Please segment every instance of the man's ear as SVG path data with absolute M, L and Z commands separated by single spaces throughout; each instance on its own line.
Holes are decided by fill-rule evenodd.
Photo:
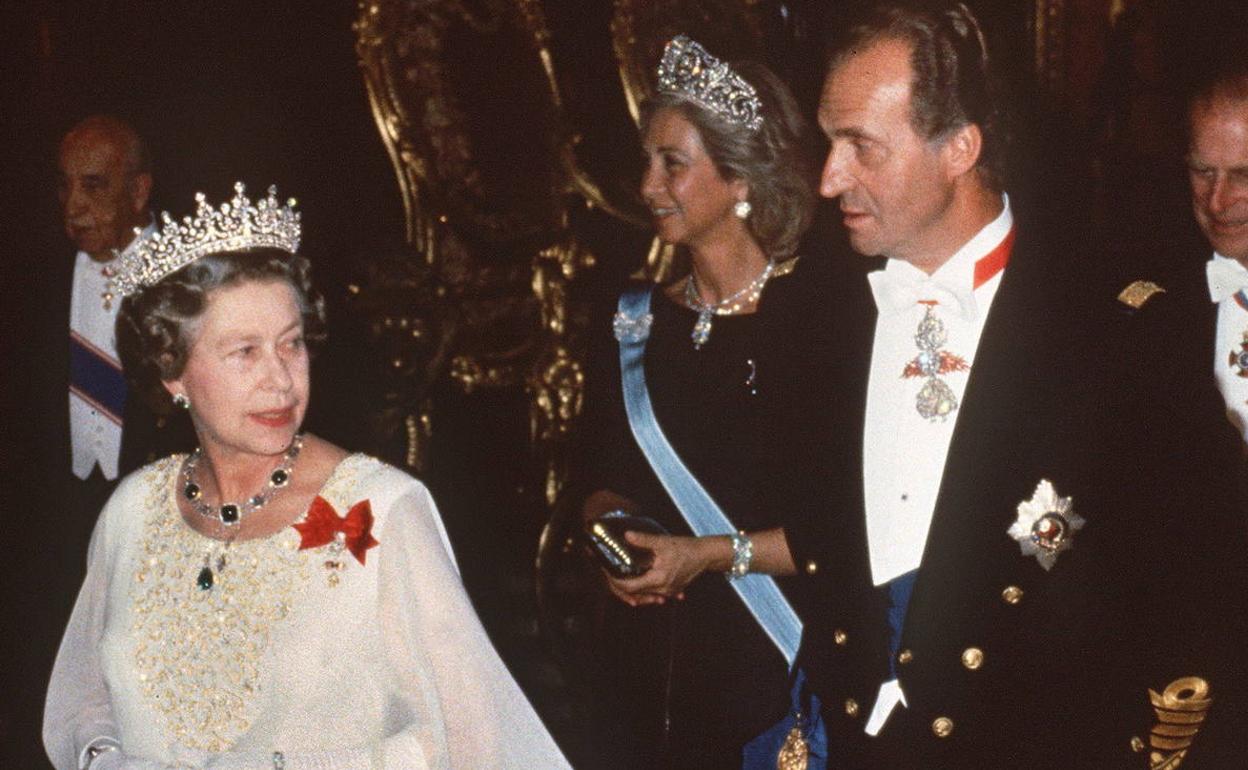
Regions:
M 979 160 L 982 150 L 983 137 L 979 126 L 974 123 L 968 123 L 952 132 L 943 143 L 941 153 L 947 176 L 951 180 L 962 176 L 975 168 Z
M 133 175 L 130 184 L 130 195 L 134 214 L 140 214 L 147 209 L 153 183 L 152 174 L 145 172 L 140 172 Z

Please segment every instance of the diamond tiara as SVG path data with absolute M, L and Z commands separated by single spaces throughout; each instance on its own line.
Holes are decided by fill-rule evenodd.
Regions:
M 254 203 L 246 197 L 243 182 L 235 182 L 235 196 L 216 209 L 209 205 L 203 193 L 195 194 L 197 206 L 194 218 L 187 216 L 177 223 L 164 211 L 161 228 L 124 251 L 111 287 L 122 298 L 154 285 L 170 274 L 208 254 L 262 247 L 271 247 L 294 254 L 297 250 L 301 234 L 300 214 L 293 209 L 297 202 L 291 197 L 284 206 L 279 203 L 274 185 L 268 188 L 268 195 Z
M 668 42 L 658 69 L 658 92 L 678 94 L 711 111 L 730 123 L 745 126 L 755 131 L 762 125 L 761 103 L 753 86 L 696 42 L 684 35 L 679 35 Z

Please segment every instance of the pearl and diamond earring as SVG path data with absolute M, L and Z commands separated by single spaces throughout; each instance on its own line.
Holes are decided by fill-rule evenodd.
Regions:
M 752 207 L 748 200 L 741 200 L 734 204 L 733 209 L 734 215 L 743 220 L 747 219 L 752 211 Z

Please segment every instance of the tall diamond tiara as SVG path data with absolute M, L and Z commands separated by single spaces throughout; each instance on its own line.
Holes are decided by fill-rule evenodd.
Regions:
M 678 94 L 715 113 L 730 123 L 745 126 L 752 130 L 758 130 L 762 123 L 761 104 L 754 87 L 696 42 L 684 35 L 679 35 L 668 42 L 658 68 L 658 92 Z
M 244 184 L 236 181 L 234 197 L 217 208 L 210 206 L 202 192 L 195 195 L 197 206 L 194 218 L 188 216 L 177 222 L 166 212 L 162 213 L 163 223 L 159 229 L 124 252 L 112 283 L 113 292 L 124 298 L 157 283 L 168 275 L 208 254 L 262 247 L 271 247 L 294 254 L 298 250 L 301 234 L 300 214 L 294 210 L 296 200 L 290 197 L 284 206 L 279 203 L 274 185 L 269 187 L 267 196 L 254 203 L 246 197 Z

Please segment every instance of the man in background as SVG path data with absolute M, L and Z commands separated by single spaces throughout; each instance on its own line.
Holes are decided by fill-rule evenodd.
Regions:
M 1226 406 L 1226 415 L 1243 439 L 1248 440 L 1248 61 L 1241 57 L 1236 65 L 1217 72 L 1197 89 L 1188 107 L 1189 133 L 1187 161 L 1194 217 L 1214 253 L 1205 266 L 1208 295 L 1215 308 L 1216 319 L 1212 326 L 1213 368 L 1217 384 Z
M 23 274 L 14 276 L 15 290 L 25 302 L 14 323 L 19 332 L 9 372 L 17 399 L 11 424 L 4 426 L 14 445 L 6 480 L 5 525 L 12 537 L 13 617 L 23 619 L 14 639 L 25 662 L 15 683 L 14 734 L 36 736 L 44 689 L 61 634 L 86 571 L 88 541 L 101 508 L 120 478 L 154 457 L 190 447 L 190 425 L 179 415 L 158 414 L 139 395 L 128 391 L 116 354 L 114 326 L 120 302 L 109 285 L 119 254 L 136 241 L 135 229 L 153 225 L 148 205 L 153 183 L 151 160 L 143 140 L 131 125 L 112 116 L 94 115 L 77 123 L 62 137 L 48 185 L 58 191 L 64 231 L 77 253 L 48 249 Z

